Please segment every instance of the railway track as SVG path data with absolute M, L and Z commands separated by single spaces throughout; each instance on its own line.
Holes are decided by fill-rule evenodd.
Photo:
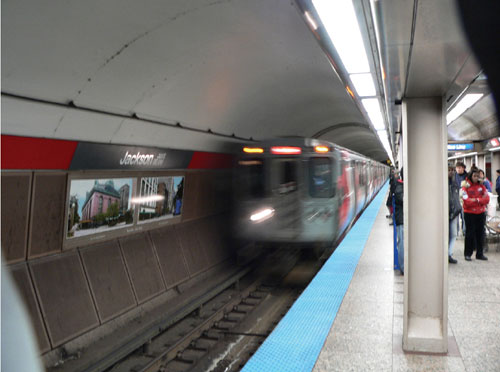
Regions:
M 294 280 L 294 268 L 301 267 L 299 276 L 303 276 L 303 263 L 298 265 L 299 253 L 284 250 L 268 256 L 260 265 L 261 269 L 242 278 L 231 287 L 226 289 L 181 320 L 177 322 L 126 357 L 105 371 L 110 372 L 165 372 L 205 371 L 222 372 L 239 371 L 246 362 L 270 333 L 292 305 L 308 282 Z M 311 278 L 317 268 L 311 270 Z M 315 264 L 305 264 L 311 266 Z

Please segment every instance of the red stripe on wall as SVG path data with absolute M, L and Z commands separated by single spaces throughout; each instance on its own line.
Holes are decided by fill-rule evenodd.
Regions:
M 65 170 L 69 168 L 73 156 L 78 143 L 74 141 L 59 140 L 39 138 L 11 136 L 9 135 L 1 135 L 1 169 L 61 169 Z
M 187 169 L 212 169 L 231 168 L 233 164 L 233 156 L 229 154 L 223 154 L 203 152 L 194 152 L 194 153 Z

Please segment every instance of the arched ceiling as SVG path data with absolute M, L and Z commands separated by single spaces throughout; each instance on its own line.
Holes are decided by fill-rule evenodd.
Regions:
M 162 124 L 179 124 L 183 127 L 199 130 L 190 132 L 192 138 L 210 132 L 253 140 L 286 135 L 311 136 L 326 127 L 337 123 L 359 122 L 367 124 L 312 34 L 306 26 L 293 1 L 232 1 L 187 0 L 138 2 L 133 0 L 42 3 L 34 0 L 4 1 L 2 7 L 2 92 L 4 105 L 2 133 L 85 140 L 159 145 L 158 138 L 165 147 L 204 147 L 188 138 L 184 142 L 163 133 Z M 379 161 L 386 158 L 376 136 L 368 140 L 371 148 L 379 148 Z M 207 141 L 207 149 L 218 149 L 218 144 L 208 146 L 208 142 L 228 142 L 231 138 L 216 136 L 217 140 Z M 355 127 L 351 135 L 357 137 L 357 130 Z
M 7 134 L 212 151 L 228 151 L 233 143 L 280 136 L 314 136 L 321 132 L 321 137 L 382 161 L 388 157 L 357 102 L 353 100 L 298 9 L 310 0 L 178 0 L 160 1 L 108 0 L 68 1 L 4 0 L 2 4 L 2 133 Z M 449 11 L 454 1 L 402 0 L 376 2 L 381 31 L 381 60 L 387 71 L 386 92 L 393 139 L 400 122 L 400 108 L 393 104 L 406 89 L 408 97 L 428 92 L 439 94 L 460 91 L 479 70 L 456 27 L 455 13 Z M 490 107 L 485 112 L 471 113 L 449 126 L 450 137 L 457 140 L 497 133 L 496 122 L 486 129 L 492 119 Z M 368 10 L 368 0 L 354 0 Z M 414 35 L 411 19 L 416 20 Z M 435 67 L 429 75 L 429 63 Z M 412 18 L 416 8 L 418 17 Z

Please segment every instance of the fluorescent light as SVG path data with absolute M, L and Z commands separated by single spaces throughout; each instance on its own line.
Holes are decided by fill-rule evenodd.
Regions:
M 387 135 L 387 131 L 385 130 L 379 130 L 378 129 L 377 134 L 388 156 L 392 163 L 394 163 L 392 155 L 392 151 L 389 140 Z
M 350 74 L 350 78 L 354 86 L 357 93 L 360 97 L 374 96 L 376 95 L 376 91 L 372 76 L 370 73 L 364 73 L 362 74 Z
M 376 98 L 365 98 L 367 99 L 362 99 L 362 103 L 366 111 L 375 130 L 385 130 L 385 125 L 380 107 L 379 100 Z
M 459 117 L 468 109 L 478 101 L 483 95 L 482 93 L 478 93 L 474 94 L 466 94 L 454 107 L 446 116 L 447 122 L 447 126 Z
M 314 20 L 311 15 L 307 10 L 305 13 L 305 16 L 307 20 L 310 24 L 312 26 L 313 30 L 317 30 L 318 27 L 316 22 Z
M 314 0 L 312 1 L 325 28 L 346 69 L 348 73 L 365 73 L 370 72 L 369 64 L 354 8 L 351 0 Z
M 493 152 L 500 151 L 500 147 L 495 147 L 497 148 L 492 148 L 488 150 L 491 152 Z

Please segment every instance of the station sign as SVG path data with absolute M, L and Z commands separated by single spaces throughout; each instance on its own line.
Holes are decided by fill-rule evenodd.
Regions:
M 193 154 L 193 152 L 189 151 L 132 146 L 113 145 L 109 144 L 87 143 L 79 142 L 69 168 L 71 170 L 86 170 L 93 169 L 98 170 L 121 169 L 184 169 L 188 167 Z
M 448 144 L 447 147 L 448 151 L 469 151 L 474 149 L 474 144 L 472 143 L 450 143 L 452 144 Z
M 83 142 L 55 139 L 15 136 L 1 134 L 1 169 L 22 170 L 56 169 L 61 170 L 159 170 L 180 169 L 225 169 L 232 168 L 233 160 L 233 154 L 186 150 L 169 149 L 153 147 Z

